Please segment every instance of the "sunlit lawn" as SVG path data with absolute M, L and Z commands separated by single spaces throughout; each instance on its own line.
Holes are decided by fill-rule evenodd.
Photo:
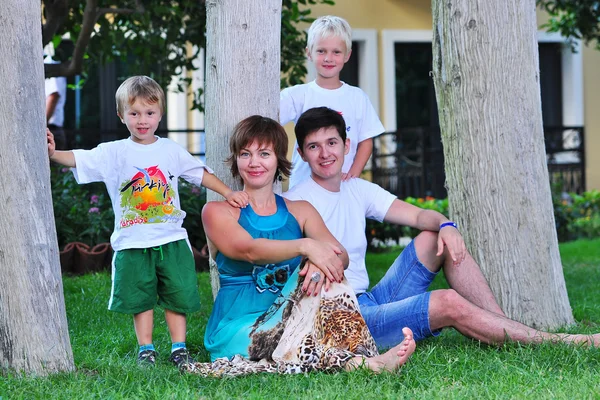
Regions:
M 375 375 L 366 371 L 332 374 L 319 373 L 297 376 L 260 375 L 233 379 L 208 379 L 179 373 L 166 362 L 171 343 L 160 311 L 156 314 L 155 343 L 160 354 L 157 369 L 139 369 L 135 362 L 136 348 L 131 317 L 107 312 L 106 308 L 110 287 L 110 278 L 106 273 L 79 277 L 66 277 L 64 283 L 70 332 L 77 372 L 44 378 L 22 378 L 10 374 L 0 375 L 0 399 L 13 398 L 55 398 L 100 399 L 139 398 L 143 399 L 166 398 L 178 399 L 219 398 L 301 398 L 306 399 L 327 398 L 336 399 L 427 398 L 528 398 L 560 399 L 600 398 L 600 350 L 548 345 L 535 346 L 506 345 L 501 348 L 486 346 L 464 338 L 451 329 L 445 330 L 440 337 L 420 342 L 410 363 L 398 374 Z M 560 245 L 569 295 L 574 314 L 580 323 L 570 331 L 600 332 L 600 238 L 592 241 L 579 241 Z M 209 360 L 202 344 L 204 328 L 211 309 L 211 292 L 207 273 L 199 274 L 203 309 L 189 318 L 188 345 L 201 361 Z M 397 254 L 368 254 L 372 280 L 380 278 Z M 436 288 L 445 286 L 441 276 L 434 284 Z

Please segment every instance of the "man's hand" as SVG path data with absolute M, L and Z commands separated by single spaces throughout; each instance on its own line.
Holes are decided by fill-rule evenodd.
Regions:
M 249 197 L 247 193 L 243 191 L 230 191 L 225 197 L 227 201 L 231 206 L 239 208 L 244 208 L 248 205 L 249 201 Z
M 450 226 L 440 229 L 438 236 L 438 249 L 437 256 L 441 256 L 444 250 L 444 246 L 446 246 L 455 266 L 460 265 L 464 260 L 467 253 L 466 246 L 462 237 L 458 230 Z

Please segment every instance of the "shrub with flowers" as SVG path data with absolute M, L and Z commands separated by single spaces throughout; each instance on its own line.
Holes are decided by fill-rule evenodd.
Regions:
M 183 223 L 183 226 L 187 231 L 190 243 L 194 247 L 199 250 L 206 244 L 206 239 L 201 217 L 201 213 L 202 209 L 206 203 L 206 189 L 203 187 L 198 187 L 180 179 L 179 184 L 179 192 L 181 207 L 186 213 L 186 216 Z
M 594 238 L 600 236 L 600 191 L 592 190 L 582 194 L 554 192 L 553 199 L 556 227 L 559 241 L 563 242 L 583 238 Z M 403 227 L 387 223 L 381 223 L 371 220 L 367 220 L 366 234 L 371 251 L 396 245 L 401 243 L 400 238 L 407 237 L 414 238 L 420 231 L 407 227 Z M 403 200 L 420 208 L 436 210 L 449 218 L 447 199 L 436 199 L 432 197 L 420 198 L 409 197 Z
M 82 185 L 78 184 L 69 168 L 53 165 L 51 169 L 51 186 L 55 219 L 59 248 L 63 248 L 69 242 L 82 242 L 91 246 L 109 241 L 113 229 L 114 217 L 109 196 L 103 184 L 97 183 Z
M 416 229 L 404 226 L 400 226 L 384 222 L 380 223 L 376 221 L 367 219 L 366 234 L 370 249 L 373 250 L 380 248 L 392 247 L 403 243 L 401 239 L 408 237 L 413 238 L 420 232 Z M 435 210 L 448 217 L 448 199 L 437 199 L 430 196 L 423 198 L 418 198 L 408 197 L 403 201 L 421 208 Z
M 592 238 L 600 236 L 600 191 L 592 190 L 579 195 L 574 193 L 562 193 L 553 196 L 553 200 L 556 226 L 559 241 L 563 242 L 580 238 Z

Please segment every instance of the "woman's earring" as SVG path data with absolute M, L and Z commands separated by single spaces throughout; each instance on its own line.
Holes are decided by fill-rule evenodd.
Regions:
M 277 171 L 276 178 L 280 183 L 283 179 L 281 172 L 278 169 Z

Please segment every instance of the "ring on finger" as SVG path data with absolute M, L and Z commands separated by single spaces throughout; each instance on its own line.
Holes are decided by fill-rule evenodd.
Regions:
M 321 274 L 317 271 L 316 270 L 311 276 L 310 280 L 313 282 L 319 282 L 321 279 Z

